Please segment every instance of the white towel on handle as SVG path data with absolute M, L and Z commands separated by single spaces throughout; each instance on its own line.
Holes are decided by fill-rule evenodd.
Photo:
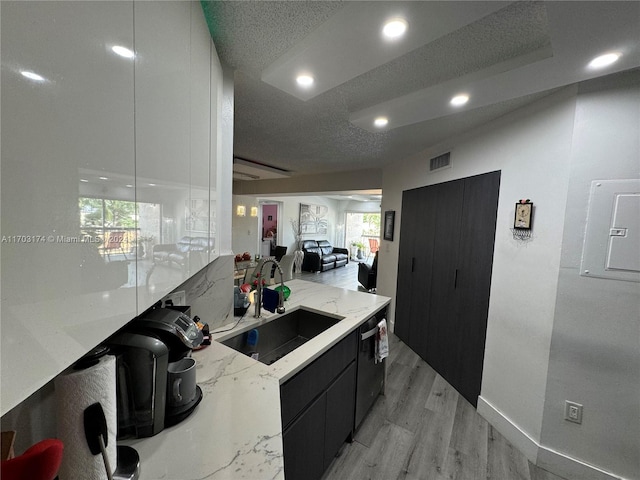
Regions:
M 378 330 L 376 334 L 375 351 L 375 363 L 383 362 L 381 361 L 388 356 L 389 352 L 389 344 L 388 339 L 387 324 L 386 319 L 382 319 L 377 325 Z

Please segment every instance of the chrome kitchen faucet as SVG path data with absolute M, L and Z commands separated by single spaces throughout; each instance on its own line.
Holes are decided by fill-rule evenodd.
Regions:
M 276 311 L 279 315 L 285 313 L 285 309 L 283 304 L 284 298 L 284 275 L 280 265 L 275 259 L 266 259 L 263 263 L 258 273 L 257 280 L 256 297 L 255 313 L 254 317 L 258 319 L 261 315 L 262 293 L 262 272 L 268 263 L 273 263 L 277 267 L 281 280 L 281 287 L 279 292 L 279 302 Z

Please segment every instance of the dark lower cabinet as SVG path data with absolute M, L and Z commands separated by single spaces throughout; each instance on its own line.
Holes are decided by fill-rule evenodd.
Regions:
M 283 436 L 285 480 L 319 480 L 343 444 L 353 433 L 355 412 L 357 332 L 354 332 L 333 347 L 327 352 L 281 386 L 281 410 L 283 426 Z
M 283 433 L 283 442 L 286 480 L 303 479 L 313 480 L 321 478 L 324 471 L 324 456 L 323 456 L 325 440 L 324 432 L 327 398 L 325 394 L 317 398 Z
M 326 393 L 326 414 L 324 454 L 324 469 L 327 469 L 347 438 L 352 434 L 354 422 L 355 410 L 356 376 L 356 363 L 352 362 L 349 366 L 328 389 Z

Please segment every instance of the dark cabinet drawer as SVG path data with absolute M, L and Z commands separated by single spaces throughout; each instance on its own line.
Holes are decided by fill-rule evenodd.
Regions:
M 309 403 L 326 390 L 331 383 L 349 364 L 355 360 L 357 352 L 357 332 L 353 332 L 300 372 L 281 386 L 281 412 L 283 429 L 287 427 L 291 421 L 295 419 Z

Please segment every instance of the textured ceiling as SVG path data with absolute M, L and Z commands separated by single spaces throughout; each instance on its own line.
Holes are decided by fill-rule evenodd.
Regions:
M 203 6 L 220 59 L 235 69 L 234 155 L 290 171 L 294 175 L 376 168 L 423 150 L 523 106 L 572 83 L 610 72 L 585 72 L 585 62 L 606 48 L 624 49 L 624 61 L 617 70 L 639 66 L 640 2 L 473 2 L 473 8 L 483 8 L 493 13 L 468 21 L 471 3 L 458 1 L 440 2 L 355 2 L 283 1 L 279 2 L 205 1 Z M 357 41 L 379 25 L 368 25 L 374 5 L 377 10 L 408 12 L 409 31 L 427 38 L 420 23 L 441 18 L 443 24 L 457 27 L 423 43 L 410 36 L 416 47 L 406 52 L 399 47 L 380 44 L 363 45 Z M 316 93 L 306 101 L 265 81 L 265 72 L 280 74 L 280 81 L 290 75 L 283 65 L 294 62 L 307 66 L 311 59 L 331 65 L 333 72 L 316 72 L 321 81 L 324 74 L 337 86 Z M 461 86 L 477 94 L 469 105 L 457 112 L 449 108 L 447 95 Z M 398 123 L 383 131 L 376 131 L 369 125 L 372 113 L 386 108 L 397 116 Z M 337 52 L 335 38 L 352 38 Z M 346 28 L 344 18 L 352 19 Z

